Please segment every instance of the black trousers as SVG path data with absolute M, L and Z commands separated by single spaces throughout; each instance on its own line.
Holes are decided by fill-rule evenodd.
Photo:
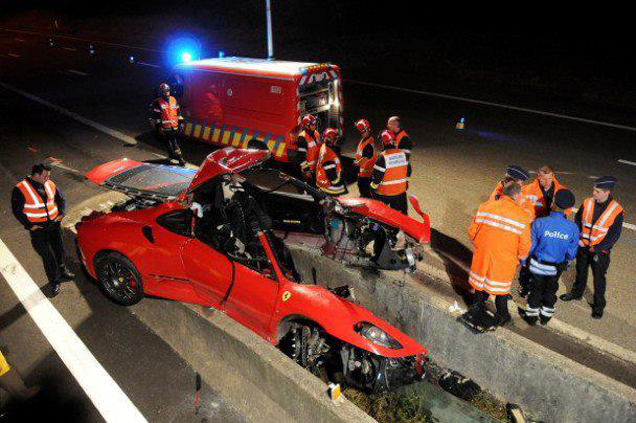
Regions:
M 360 197 L 367 198 L 373 198 L 372 193 L 371 186 L 370 188 L 371 178 L 369 177 L 358 177 L 357 182 L 358 190 L 359 188 Z
M 506 318 L 511 317 L 508 310 L 507 303 L 508 299 L 508 295 L 496 295 L 495 298 L 496 312 L 496 316 L 500 318 Z M 470 307 L 479 307 L 484 306 L 490 295 L 485 291 L 475 291 L 473 299 L 473 305 Z
M 65 254 L 62 239 L 60 224 L 59 222 L 55 222 L 42 229 L 30 233 L 31 235 L 31 242 L 34 249 L 41 257 L 43 262 L 48 281 L 53 284 L 61 282 L 61 273 L 64 267 Z
M 378 200 L 382 202 L 395 210 L 399 211 L 405 215 L 408 215 L 408 207 L 407 196 L 406 192 L 401 194 L 393 196 L 384 196 L 373 193 L 373 198 Z
M 590 253 L 589 248 L 579 248 L 577 255 L 576 266 L 576 279 L 571 292 L 576 296 L 582 296 L 586 286 L 588 277 L 588 268 L 592 268 L 594 292 L 594 302 L 593 306 L 595 310 L 603 310 L 606 305 L 605 295 L 606 287 L 606 273 L 610 263 L 610 253 Z
M 178 132 L 175 130 L 165 130 L 161 136 L 162 140 L 167 144 L 169 156 L 172 159 L 182 161 L 183 159 L 182 153 L 178 143 Z
M 545 318 L 551 318 L 555 312 L 555 305 L 557 300 L 558 283 L 560 272 L 553 276 L 543 275 L 539 275 L 529 272 L 529 281 L 528 308 L 526 312 L 528 316 L 537 316 L 540 314 Z

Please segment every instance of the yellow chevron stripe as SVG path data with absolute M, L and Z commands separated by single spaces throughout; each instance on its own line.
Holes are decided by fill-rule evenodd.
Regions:
M 286 144 L 281 142 L 277 150 L 276 155 L 276 156 L 281 157 L 283 154 L 285 150 Z
M 196 124 L 194 130 L 193 137 L 198 138 L 199 138 L 201 131 L 202 126 L 198 124 Z
M 271 138 L 266 144 L 269 150 L 272 151 L 274 147 L 275 143 L 275 140 L 271 140 Z
M 220 132 L 220 127 L 216 127 L 218 128 L 215 128 L 213 133 L 212 140 L 214 143 L 219 142 Z
M 188 122 L 185 127 L 185 131 L 184 131 L 186 136 L 190 136 L 192 129 L 192 123 Z
M 228 130 L 224 133 L 223 139 L 221 142 L 226 145 L 228 144 L 230 140 L 230 136 L 232 135 L 232 132 Z
M 238 131 L 234 134 L 234 135 L 232 143 L 233 146 L 238 147 L 240 143 L 240 139 L 242 135 L 242 133 Z
M 202 139 L 204 140 L 208 140 L 210 135 L 211 129 L 211 127 L 206 126 L 203 133 Z

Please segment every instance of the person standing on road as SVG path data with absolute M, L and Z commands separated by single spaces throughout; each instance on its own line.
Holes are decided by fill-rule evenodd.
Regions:
M 297 159 L 299 163 L 301 172 L 305 181 L 314 184 L 316 163 L 321 144 L 319 132 L 317 130 L 317 118 L 311 114 L 307 114 L 302 119 L 302 130 L 299 134 L 296 142 L 298 155 Z
M 66 202 L 62 193 L 50 177 L 51 168 L 43 164 L 35 164 L 31 170 L 31 174 L 17 184 L 12 193 L 12 210 L 15 217 L 30 234 L 32 246 L 41 257 L 43 261 L 51 292 L 51 296 L 56 296 L 60 291 L 60 282 L 67 280 L 71 280 L 76 276 L 68 270 L 65 264 L 65 254 L 62 239 L 60 223 L 64 217 Z
M 551 206 L 556 194 L 560 189 L 568 189 L 559 183 L 555 176 L 553 167 L 546 165 L 542 165 L 537 172 L 537 178 L 531 183 L 522 187 L 522 194 L 523 200 L 528 201 L 534 208 L 534 213 L 535 218 L 539 218 L 547 216 L 551 213 Z M 571 208 L 565 211 L 566 218 L 571 212 Z
M 490 195 L 488 200 L 490 201 L 499 199 L 502 195 L 505 188 L 509 185 L 515 183 L 521 186 L 523 182 L 529 178 L 529 173 L 519 166 L 514 165 L 510 165 L 506 167 L 506 172 L 503 179 L 499 181 L 497 185 L 493 191 Z
M 592 267 L 594 290 L 594 297 L 592 317 L 598 319 L 602 318 L 605 306 L 606 275 L 610 262 L 610 253 L 612 248 L 620 238 L 625 213 L 623 208 L 611 195 L 617 179 L 611 176 L 605 176 L 595 180 L 592 197 L 586 199 L 575 215 L 575 221 L 580 231 L 579 249 L 576 259 L 576 279 L 571 291 L 559 297 L 562 301 L 580 300 L 586 287 L 588 275 L 588 268 Z
M 505 187 L 499 200 L 483 202 L 479 207 L 468 230 L 469 236 L 474 245 L 474 252 L 468 281 L 475 291 L 474 300 L 470 312 L 485 308 L 485 302 L 490 295 L 495 295 L 497 325 L 503 326 L 512 320 L 507 308 L 507 302 L 511 287 L 519 262 L 526 259 L 531 246 L 530 233 L 530 220 L 527 214 L 518 203 L 522 188 L 517 184 L 510 184 Z
M 372 198 L 372 194 L 370 185 L 373 174 L 373 168 L 377 159 L 377 154 L 369 122 L 364 119 L 360 119 L 355 124 L 356 129 L 360 132 L 362 138 L 358 144 L 355 156 L 355 163 L 359 168 L 357 180 L 358 189 L 361 197 L 366 198 Z
M 556 193 L 552 202 L 552 210 L 548 216 L 537 219 L 531 225 L 531 238 L 532 244 L 527 262 L 530 276 L 528 306 L 521 316 L 531 325 L 536 325 L 539 316 L 542 325 L 546 325 L 555 313 L 555 306 L 557 299 L 558 281 L 561 274 L 576 256 L 578 248 L 579 230 L 576 224 L 567 220 L 565 212 L 575 204 L 574 194 L 569 189 L 560 189 Z
M 373 198 L 378 200 L 386 204 L 392 208 L 406 215 L 408 214 L 407 192 L 408 188 L 408 182 L 411 175 L 411 166 L 406 152 L 396 147 L 396 140 L 392 132 L 388 130 L 384 130 L 381 134 L 381 138 L 384 146 L 384 150 L 379 156 L 373 168 L 373 177 L 370 185 L 373 192 Z
M 185 162 L 180 148 L 178 142 L 179 133 L 183 124 L 183 118 L 181 115 L 179 105 L 177 101 L 171 94 L 170 86 L 166 83 L 161 83 L 159 87 L 160 96 L 154 100 L 150 107 L 152 117 L 155 121 L 158 135 L 167 143 L 170 158 L 177 161 L 180 166 L 184 166 Z
M 324 142 L 320 148 L 316 165 L 316 184 L 319 189 L 331 196 L 339 196 L 347 193 L 347 189 L 342 177 L 342 168 L 339 156 L 340 150 L 337 144 L 340 136 L 336 129 L 329 128 L 324 131 L 323 136 Z
M 399 116 L 393 116 L 388 119 L 387 125 L 387 129 L 392 132 L 395 138 L 395 148 L 403 150 L 406 154 L 409 159 L 413 148 L 413 143 L 408 134 L 403 127 Z

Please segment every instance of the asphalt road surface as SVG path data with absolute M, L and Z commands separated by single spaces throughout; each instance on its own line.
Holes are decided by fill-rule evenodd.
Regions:
M 426 263 L 448 274 L 451 280 L 460 278 L 470 261 L 471 247 L 466 230 L 479 203 L 485 200 L 510 163 L 534 170 L 546 162 L 556 168 L 558 180 L 574 191 L 578 206 L 591 191 L 594 178 L 609 174 L 619 178 L 616 195 L 628 214 L 621 239 L 614 249 L 608 279 L 606 316 L 601 320 L 593 320 L 588 302 L 557 303 L 557 319 L 632 351 L 636 351 L 636 317 L 633 312 L 636 239 L 636 171 L 635 132 L 501 108 L 345 82 L 345 119 L 350 138 L 344 152 L 352 153 L 355 141 L 351 136 L 354 118 L 368 118 L 377 132 L 390 115 L 399 114 L 415 143 L 411 192 L 417 195 L 434 228 L 432 247 L 455 265 L 428 256 Z M 1 180 L 5 200 L 0 206 L 4 218 L 0 226 L 0 237 L 41 286 L 46 281 L 39 260 L 28 244 L 28 235 L 12 221 L 8 197 L 11 188 L 28 170 L 31 164 L 55 156 L 64 168 L 55 169 L 53 176 L 71 203 L 81 201 L 98 191 L 83 182 L 81 175 L 100 163 L 124 156 L 139 159 L 152 159 L 163 153 L 150 134 L 147 122 L 147 106 L 152 98 L 152 90 L 166 73 L 154 52 L 136 51 L 136 65 L 128 64 L 128 49 L 113 47 L 99 47 L 97 58 L 89 58 L 86 43 L 67 40 L 51 49 L 42 37 L 0 32 L 0 81 L 140 141 L 134 147 L 1 86 L 0 102 L 3 112 L 0 129 L 3 151 L 0 157 Z M 146 416 L 179 405 L 191 393 L 194 377 L 191 371 L 123 308 L 108 303 L 83 277 L 64 286 L 63 293 L 52 302 Z M 8 345 L 15 344 L 13 360 L 28 370 L 28 380 L 51 375 L 70 398 L 81 398 L 81 393 L 23 311 L 6 285 L 2 285 L 2 335 Z M 517 320 L 513 329 L 547 346 L 552 338 L 549 330 L 528 327 Z M 188 162 L 199 164 L 211 147 L 193 142 L 181 142 Z M 155 360 L 147 359 L 148 344 L 167 356 L 181 373 L 179 377 Z M 466 117 L 467 129 L 458 133 L 453 127 L 459 116 Z M 571 268 L 563 278 L 564 286 L 571 286 L 574 275 Z M 98 418 L 88 402 L 82 401 L 85 412 Z M 24 344 L 23 333 L 31 333 L 32 344 Z M 130 377 L 131 368 L 139 370 L 144 377 Z M 444 294 L 462 300 L 451 289 Z M 144 342 L 128 342 L 137 337 Z

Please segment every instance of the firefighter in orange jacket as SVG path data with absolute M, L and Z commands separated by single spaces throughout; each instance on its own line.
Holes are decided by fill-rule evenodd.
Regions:
M 316 164 L 316 184 L 319 189 L 332 196 L 338 196 L 348 193 L 342 177 L 342 168 L 339 156 L 340 151 L 338 145 L 339 134 L 334 128 L 329 128 L 324 131 L 323 136 L 324 143 L 321 145 Z
M 531 247 L 530 230 L 530 219 L 518 202 L 521 191 L 519 184 L 510 184 L 504 188 L 501 197 L 497 200 L 484 202 L 480 205 L 468 231 L 475 248 L 469 278 L 469 282 L 475 290 L 474 302 L 470 309 L 473 310 L 484 307 L 489 295 L 495 295 L 498 325 L 503 325 L 509 322 L 511 318 L 507 308 L 507 300 L 519 262 L 526 259 Z
M 393 116 L 388 119 L 387 125 L 387 129 L 392 132 L 395 138 L 395 147 L 402 150 L 407 154 L 407 158 L 410 157 L 413 147 L 413 143 L 408 134 L 403 127 L 401 123 L 401 118 L 398 116 Z
M 373 179 L 371 183 L 371 187 L 374 192 L 373 197 L 406 215 L 408 214 L 408 208 L 406 192 L 408 188 L 408 181 L 411 175 L 411 167 L 406 151 L 396 148 L 396 140 L 392 132 L 388 130 L 384 130 L 381 134 L 381 138 L 384 146 L 384 150 L 379 156 L 374 166 L 373 175 Z
M 605 306 L 606 275 L 610 262 L 610 251 L 620 237 L 625 213 L 623 207 L 612 197 L 612 191 L 617 179 L 608 175 L 597 179 L 594 186 L 592 197 L 586 199 L 575 215 L 575 219 L 580 231 L 579 249 L 577 254 L 576 267 L 576 279 L 571 291 L 559 298 L 564 301 L 581 300 L 587 281 L 588 269 L 591 265 L 593 275 L 594 297 L 592 317 L 598 319 L 602 318 Z
M 60 224 L 64 216 L 66 203 L 63 195 L 54 182 L 49 179 L 51 168 L 43 163 L 32 166 L 31 174 L 17 184 L 12 193 L 12 210 L 15 217 L 31 235 L 31 243 L 36 252 L 41 256 L 50 288 L 50 295 L 55 297 L 60 291 L 60 283 L 65 280 L 72 280 L 75 275 L 68 270 L 65 264 L 65 254 L 62 239 Z
M 183 118 L 181 115 L 179 105 L 177 101 L 171 94 L 170 86 L 166 83 L 161 83 L 159 87 L 160 96 L 154 100 L 150 107 L 152 118 L 154 119 L 157 130 L 157 135 L 168 143 L 169 154 L 170 158 L 178 161 L 180 167 L 185 165 L 181 150 L 178 144 L 178 134 L 183 124 Z
M 372 194 L 370 185 L 373 174 L 373 168 L 377 159 L 377 153 L 375 148 L 374 139 L 371 133 L 371 128 L 369 122 L 364 119 L 360 119 L 355 124 L 356 129 L 360 132 L 362 138 L 358 144 L 355 156 L 355 164 L 359 167 L 357 181 L 360 196 L 364 198 L 372 198 Z
M 305 180 L 313 182 L 315 175 L 316 162 L 321 144 L 320 135 L 317 129 L 317 118 L 309 113 L 302 118 L 302 130 L 299 134 L 296 142 L 297 148 L 297 159 L 299 163 L 301 171 Z

